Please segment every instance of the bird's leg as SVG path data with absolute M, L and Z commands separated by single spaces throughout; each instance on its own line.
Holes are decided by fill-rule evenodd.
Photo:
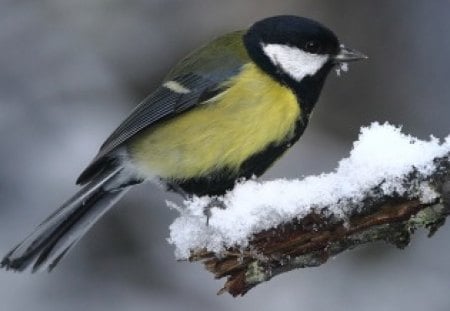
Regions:
M 207 218 L 206 225 L 209 226 L 209 220 L 212 214 L 211 213 L 211 209 L 215 207 L 222 209 L 223 209 L 227 208 L 223 201 L 219 200 L 217 197 L 213 197 L 206 207 L 204 208 L 203 213 L 206 217 Z M 167 188 L 169 191 L 173 191 L 179 194 L 186 200 L 190 199 L 193 197 L 192 196 L 183 190 L 180 186 L 175 183 L 167 183 Z
M 175 183 L 167 183 L 166 186 L 168 191 L 172 191 L 177 193 L 182 196 L 184 200 L 187 200 L 191 198 L 191 196 L 178 185 Z
M 215 207 L 222 209 L 226 209 L 226 206 L 224 202 L 215 197 L 214 196 L 205 208 L 204 208 L 203 212 L 204 214 L 207 218 L 206 225 L 209 226 L 209 220 L 212 214 L 211 213 L 211 209 Z

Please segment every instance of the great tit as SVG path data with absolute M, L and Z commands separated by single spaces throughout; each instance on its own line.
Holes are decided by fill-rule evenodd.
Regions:
M 100 147 L 98 154 L 76 180 L 81 189 L 35 229 L 33 233 L 9 252 L 1 263 L 1 267 L 21 271 L 31 265 L 33 270 L 52 270 L 68 251 L 132 186 L 148 180 L 158 181 L 187 198 L 196 195 L 220 196 L 232 188 L 237 180 L 261 175 L 303 134 L 327 76 L 332 69 L 345 63 L 366 58 L 362 53 L 343 47 L 333 32 L 316 21 L 298 16 L 275 16 L 258 21 L 246 30 L 233 32 L 220 37 L 191 53 L 172 69 L 157 89 L 141 102 Z

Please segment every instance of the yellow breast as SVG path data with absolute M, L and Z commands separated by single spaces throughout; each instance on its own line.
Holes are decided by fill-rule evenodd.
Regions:
M 137 137 L 130 146 L 129 151 L 135 164 L 153 174 L 166 178 L 186 179 L 203 176 L 217 169 L 227 168 L 236 171 L 244 161 L 254 154 L 264 150 L 269 144 L 281 142 L 293 135 L 295 123 L 300 118 L 300 109 L 295 96 L 288 88 L 277 83 L 253 64 L 246 64 L 241 73 L 226 83 L 227 90 L 198 107 L 160 124 L 150 128 Z

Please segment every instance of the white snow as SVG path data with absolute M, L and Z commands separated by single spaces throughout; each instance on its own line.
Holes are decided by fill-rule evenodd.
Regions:
M 434 168 L 433 159 L 444 155 L 450 152 L 450 134 L 443 143 L 433 137 L 425 141 L 401 133 L 401 129 L 388 124 L 374 123 L 368 127 L 363 127 L 358 140 L 354 145 L 349 157 L 341 160 L 334 172 L 293 180 L 279 179 L 262 183 L 255 180 L 239 182 L 234 189 L 221 198 L 226 203 L 227 209 L 213 208 L 208 227 L 203 210 L 210 200 L 209 197 L 196 198 L 184 202 L 185 207 L 177 207 L 181 215 L 171 224 L 169 242 L 175 245 L 175 254 L 178 259 L 188 259 L 191 250 L 203 248 L 218 253 L 231 246 L 245 247 L 254 233 L 277 226 L 296 217 L 300 218 L 311 212 L 331 213 L 345 220 L 349 212 L 350 200 L 354 209 L 372 188 L 380 185 L 382 192 L 375 195 L 391 195 L 395 193 L 417 196 L 424 202 L 433 200 L 436 196 L 432 188 L 426 183 L 412 189 L 406 189 L 402 182 L 406 176 L 414 167 L 424 176 L 431 174 Z
M 341 71 L 344 72 L 348 72 L 349 68 L 348 63 L 347 63 L 342 62 L 338 64 L 335 70 L 338 77 L 342 76 L 341 75 Z

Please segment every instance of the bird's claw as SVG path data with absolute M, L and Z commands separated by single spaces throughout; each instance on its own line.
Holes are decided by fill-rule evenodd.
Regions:
M 213 198 L 204 209 L 203 212 L 206 217 L 206 225 L 209 226 L 209 220 L 212 214 L 211 211 L 211 209 L 217 207 L 215 208 L 225 209 L 226 207 L 223 201 L 216 199 L 218 198 Z

